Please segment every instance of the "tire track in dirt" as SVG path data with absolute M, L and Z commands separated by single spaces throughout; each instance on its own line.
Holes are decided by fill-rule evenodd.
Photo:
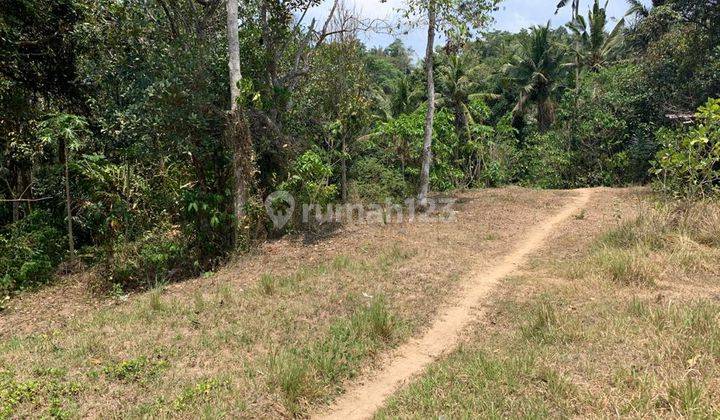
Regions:
M 455 304 L 442 310 L 430 327 L 421 337 L 412 339 L 398 348 L 381 371 L 376 371 L 356 383 L 330 407 L 313 417 L 319 419 L 369 419 L 384 403 L 387 398 L 411 379 L 422 372 L 428 365 L 446 353 L 456 348 L 459 343 L 462 331 L 479 315 L 477 306 L 501 280 L 516 271 L 529 255 L 540 248 L 557 225 L 582 209 L 588 202 L 593 190 L 583 189 L 577 191 L 577 196 L 558 213 L 530 230 L 523 241 L 514 251 L 504 257 L 499 264 L 471 274 L 453 300 Z

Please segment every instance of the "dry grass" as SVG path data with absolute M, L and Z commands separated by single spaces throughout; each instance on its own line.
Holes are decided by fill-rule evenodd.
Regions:
M 206 415 L 248 415 L 256 410 L 290 416 L 301 414 L 307 405 L 333 394 L 338 383 L 353 376 L 362 365 L 409 333 L 409 329 L 393 318 L 392 310 L 382 296 L 367 297 L 351 295 L 322 297 L 338 302 L 345 313 L 327 320 L 311 318 L 318 308 L 304 299 L 292 300 L 300 295 L 321 296 L 328 282 L 346 281 L 367 284 L 381 274 L 386 275 L 413 254 L 391 246 L 377 259 L 357 262 L 344 258 L 337 264 L 301 268 L 289 276 L 261 275 L 256 286 L 244 292 L 223 287 L 211 293 L 196 291 L 191 296 L 170 296 L 161 288 L 155 289 L 126 307 L 103 310 L 65 330 L 12 339 L 0 345 L 0 370 L 4 379 L 0 390 L 3 412 L 21 416 L 37 413 L 84 416 L 96 410 L 120 416 Z
M 596 198 L 584 217 L 569 221 L 553 242 L 554 246 L 538 257 L 521 277 L 510 279 L 486 310 L 487 316 L 462 348 L 431 367 L 427 374 L 393 397 L 377 417 L 428 418 L 442 416 L 450 418 L 483 417 L 493 418 L 592 417 L 665 417 L 720 418 L 720 246 L 715 238 L 720 226 L 720 205 L 711 203 L 680 206 L 653 202 L 643 195 L 641 204 L 628 205 L 637 199 L 612 192 L 622 204 L 613 204 L 609 197 Z
M 217 274 L 119 299 L 94 301 L 85 296 L 72 284 L 21 297 L 0 314 L 0 418 L 10 416 L 109 417 L 301 417 L 311 405 L 322 403 L 338 393 L 342 383 L 380 360 L 386 350 L 422 330 L 453 291 L 459 279 L 473 266 L 487 264 L 505 254 L 532 224 L 543 219 L 565 203 L 567 193 L 512 189 L 464 193 L 457 223 L 350 227 L 318 242 L 304 243 L 300 237 L 266 244 L 258 254 L 246 256 Z

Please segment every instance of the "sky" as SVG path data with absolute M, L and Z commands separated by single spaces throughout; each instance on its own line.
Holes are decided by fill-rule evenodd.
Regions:
M 500 5 L 498 10 L 494 15 L 494 22 L 490 28 L 514 32 L 536 25 L 545 25 L 549 20 L 554 27 L 562 25 L 570 20 L 570 7 L 565 7 L 558 15 L 554 14 L 558 0 L 504 0 Z M 368 32 L 362 34 L 361 38 L 368 47 L 386 46 L 396 38 L 400 38 L 420 56 L 424 52 L 426 40 L 426 29 L 418 28 L 405 35 L 394 35 Z M 403 0 L 389 0 L 385 2 L 378 0 L 346 0 L 350 6 L 354 6 L 364 18 L 392 20 L 397 16 L 396 10 L 403 7 Z M 622 18 L 629 7 L 625 0 L 608 0 L 608 16 L 618 19 Z M 331 8 L 332 0 L 325 0 L 322 4 L 314 9 L 310 15 L 322 22 Z M 585 16 L 593 0 L 581 0 L 581 8 L 582 12 Z M 647 4 L 651 0 L 642 0 Z

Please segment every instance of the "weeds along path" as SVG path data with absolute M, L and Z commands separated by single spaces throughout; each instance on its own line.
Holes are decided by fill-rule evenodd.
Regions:
M 577 190 L 577 195 L 557 214 L 530 230 L 524 240 L 495 266 L 471 274 L 453 300 L 456 304 L 443 310 L 423 336 L 411 340 L 396 350 L 389 361 L 380 372 L 375 372 L 353 386 L 328 409 L 314 417 L 320 419 L 363 419 L 372 417 L 376 410 L 380 408 L 386 399 L 410 379 L 424 370 L 426 366 L 441 356 L 457 347 L 462 332 L 478 315 L 477 306 L 499 281 L 515 272 L 529 255 L 540 248 L 553 230 L 558 224 L 581 210 L 589 201 L 592 191 L 587 189 Z

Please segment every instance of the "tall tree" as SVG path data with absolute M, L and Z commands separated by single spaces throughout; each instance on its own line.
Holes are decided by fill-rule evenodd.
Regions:
M 474 80 L 474 76 L 479 69 L 479 66 L 473 64 L 473 58 L 466 53 L 451 54 L 447 59 L 447 63 L 443 64 L 438 70 L 439 74 L 439 97 L 441 107 L 444 105 L 452 108 L 455 116 L 455 126 L 458 137 L 466 143 L 470 140 L 470 126 L 472 119 L 468 106 L 471 100 L 483 96 L 488 96 L 480 93 L 478 83 Z
M 513 112 L 516 117 L 520 118 L 526 113 L 530 103 L 534 102 L 537 106 L 538 124 L 540 131 L 547 131 L 555 121 L 555 105 L 553 94 L 563 73 L 562 53 L 552 41 L 552 33 L 548 25 L 534 28 L 530 37 L 521 47 L 520 54 L 514 57 L 506 69 L 511 81 L 515 83 L 519 89 L 518 99 Z
M 237 0 L 227 0 L 227 22 L 228 58 L 230 89 L 230 111 L 226 131 L 226 138 L 232 149 L 233 177 L 234 184 L 233 199 L 233 208 L 236 221 L 235 234 L 236 242 L 244 216 L 250 187 L 254 173 L 254 155 L 250 133 L 244 117 L 241 99 L 241 89 L 242 77 L 239 50 L 239 35 L 238 4 Z
M 490 20 L 489 11 L 495 9 L 498 0 L 408 0 L 409 10 L 408 15 L 422 11 L 427 13 L 428 32 L 425 61 L 427 97 L 427 111 L 424 131 L 422 161 L 420 175 L 420 184 L 418 198 L 418 206 L 423 209 L 427 206 L 427 195 L 429 191 L 430 171 L 432 163 L 432 148 L 433 126 L 435 111 L 434 60 L 435 38 L 437 29 L 442 29 L 452 41 L 462 43 L 473 31 L 482 27 Z
M 581 15 L 578 15 L 574 21 L 568 24 L 568 26 L 577 38 L 575 55 L 578 59 L 577 64 L 577 71 L 583 68 L 587 68 L 591 71 L 598 71 L 607 64 L 617 50 L 622 41 L 622 32 L 625 22 L 622 18 L 609 33 L 605 30 L 608 22 L 606 9 L 608 2 L 601 8 L 599 0 L 595 0 L 593 7 L 588 13 L 587 20 Z
M 574 19 L 579 15 L 580 1 L 581 0 L 571 0 L 571 5 L 572 20 L 576 20 Z M 570 0 L 562 0 L 557 4 L 555 13 L 558 14 L 559 10 L 567 6 L 570 1 Z
M 71 258 L 75 256 L 75 242 L 72 218 L 73 217 L 72 206 L 72 196 L 70 186 L 70 174 L 69 169 L 71 152 L 79 150 L 88 132 L 87 127 L 87 123 L 84 118 L 69 114 L 57 114 L 50 117 L 40 123 L 39 127 L 38 134 L 43 143 L 48 144 L 56 144 L 58 148 L 58 155 L 60 163 L 63 168 L 64 177 L 63 177 L 67 232 L 68 247 Z
M 429 189 L 430 169 L 432 158 L 432 139 L 435 108 L 434 62 L 433 64 L 434 47 L 436 24 L 436 0 L 428 0 L 428 31 L 425 62 L 426 72 L 427 100 L 427 110 L 425 122 L 422 158 L 422 163 L 420 175 L 420 190 L 418 198 L 418 203 L 421 209 L 428 206 L 427 196 Z

